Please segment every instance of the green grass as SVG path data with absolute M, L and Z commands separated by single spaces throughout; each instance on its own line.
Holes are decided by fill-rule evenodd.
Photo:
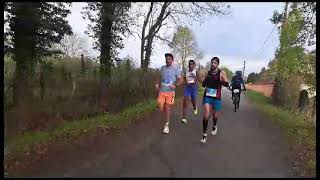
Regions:
M 10 141 L 6 149 L 7 151 L 12 152 L 19 153 L 27 151 L 34 146 L 38 144 L 47 142 L 53 138 L 62 136 L 75 137 L 79 136 L 84 130 L 89 131 L 102 125 L 107 126 L 111 128 L 117 128 L 124 124 L 129 122 L 130 119 L 134 118 L 138 118 L 145 113 L 150 112 L 156 110 L 157 106 L 156 100 L 147 101 L 141 102 L 126 109 L 122 112 L 118 114 L 111 115 L 111 114 L 100 115 L 92 118 L 86 118 L 74 121 L 69 121 L 63 123 L 59 126 L 52 132 L 31 132 L 27 133 L 20 137 Z
M 281 107 L 275 106 L 272 102 L 270 98 L 266 97 L 261 93 L 255 92 L 256 91 L 247 90 L 246 94 L 252 102 L 253 102 L 257 105 L 259 109 L 270 117 L 274 123 L 278 125 L 283 131 L 292 149 L 296 152 L 300 152 L 305 153 L 310 155 L 304 160 L 305 165 L 310 171 L 315 172 L 315 153 L 316 133 L 316 129 L 312 122 L 304 114 L 300 114 L 292 111 L 287 110 Z

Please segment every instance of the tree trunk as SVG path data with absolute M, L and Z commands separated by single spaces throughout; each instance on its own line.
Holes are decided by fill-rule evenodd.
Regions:
M 149 11 L 144 22 L 142 30 L 141 44 L 140 48 L 141 64 L 142 69 L 145 70 L 148 68 L 146 67 L 145 66 L 145 57 L 144 59 L 145 44 L 146 38 L 145 33 L 146 29 L 150 16 L 152 12 L 153 6 L 153 2 L 151 2 Z
M 140 49 L 141 47 L 140 51 L 141 65 L 142 69 L 145 69 L 143 68 L 144 64 L 144 53 L 145 47 L 144 49 L 145 45 L 145 40 L 143 36 L 142 35 L 141 44 Z
M 287 17 L 287 14 L 289 2 L 285 2 L 284 16 L 284 19 L 283 20 L 285 21 Z
M 186 50 L 187 52 L 186 43 L 184 39 L 184 47 L 183 51 L 182 66 L 182 71 L 184 75 L 186 71 L 186 57 L 187 59 L 186 55 L 187 57 L 186 53 L 187 55 Z
M 112 24 L 114 17 L 114 8 L 113 3 L 104 3 L 106 2 L 102 3 L 102 20 L 101 37 L 100 42 L 101 46 L 100 65 L 100 99 L 101 101 L 103 97 L 104 99 L 104 94 L 106 93 L 108 85 L 110 84 L 111 72 L 111 51 L 112 31 Z
M 35 49 L 36 45 L 36 33 L 39 23 L 37 12 L 37 7 L 38 9 L 41 3 L 13 3 L 13 7 L 15 11 L 15 16 L 12 23 L 11 28 L 14 33 L 13 44 L 14 42 L 14 46 L 13 55 L 14 53 L 13 59 L 16 63 L 15 73 L 14 74 L 13 97 L 13 101 L 14 105 L 19 105 L 25 100 L 29 101 L 33 99 L 33 92 L 32 83 L 34 76 L 35 66 L 37 62 Z
M 44 74 L 45 70 L 44 67 L 45 69 L 44 65 L 41 65 L 40 74 L 40 97 L 42 101 L 44 99 L 45 91 L 45 85 Z
M 81 54 L 81 74 L 84 74 L 85 72 L 85 64 L 83 54 Z
M 146 53 L 145 54 L 145 58 L 143 66 L 143 70 L 147 70 L 150 63 L 150 61 L 152 50 L 153 36 L 149 36 L 147 40 L 147 44 L 145 48 Z
M 147 36 L 145 36 L 147 43 L 146 47 L 144 48 L 145 54 L 144 60 L 142 60 L 143 59 L 143 55 L 141 58 L 141 62 L 143 62 L 141 65 L 142 69 L 145 71 L 147 70 L 150 63 L 150 59 L 152 51 L 152 47 L 153 39 L 160 29 L 162 25 L 162 22 L 168 17 L 169 13 L 168 11 L 165 15 L 166 8 L 167 10 L 169 3 L 170 2 L 165 2 L 162 7 L 159 15 L 155 23 L 150 28 Z M 149 11 L 149 12 L 147 16 L 147 20 L 149 18 L 148 16 L 152 11 L 152 4 Z M 143 30 L 144 33 L 145 31 L 145 30 L 147 23 L 144 23 Z

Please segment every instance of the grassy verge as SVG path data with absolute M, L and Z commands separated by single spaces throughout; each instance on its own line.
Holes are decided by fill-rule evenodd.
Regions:
M 137 119 L 144 116 L 147 113 L 157 110 L 157 102 L 155 99 L 153 100 L 141 102 L 132 106 L 117 114 L 105 114 L 89 118 L 84 118 L 79 120 L 71 121 L 67 121 L 63 123 L 51 132 L 38 131 L 36 132 L 29 132 L 19 137 L 8 142 L 4 149 L 5 149 L 5 164 L 11 164 L 11 161 L 15 159 L 24 153 L 43 148 L 47 144 L 56 140 L 62 141 L 66 142 L 68 139 L 75 138 L 84 133 L 91 131 L 93 131 L 98 128 L 109 129 L 113 129 L 121 127 L 122 125 L 129 124 L 131 119 Z M 176 97 L 176 104 L 180 104 L 183 99 L 182 97 Z
M 316 142 L 316 129 L 311 121 L 309 121 L 307 117 L 301 114 L 286 110 L 280 107 L 273 105 L 270 98 L 266 97 L 261 93 L 256 92 L 249 90 L 245 93 L 249 98 L 252 101 L 257 105 L 260 110 L 266 114 L 271 117 L 272 121 L 276 124 L 281 127 L 289 143 L 290 149 L 290 159 L 293 163 L 294 169 L 298 176 L 315 176 L 316 172 L 315 159 L 316 161 L 316 148 L 315 150 Z
M 10 151 L 10 154 L 19 154 L 30 150 L 40 144 L 48 142 L 58 137 L 76 137 L 84 132 L 86 132 L 102 126 L 106 128 L 117 128 L 124 124 L 129 122 L 130 119 L 138 118 L 148 112 L 156 111 L 157 105 L 156 100 L 152 100 L 139 103 L 133 106 L 126 109 L 122 112 L 118 114 L 113 115 L 109 114 L 100 115 L 92 118 L 86 118 L 74 121 L 69 121 L 64 123 L 57 127 L 54 131 L 50 132 L 40 132 L 42 131 L 34 132 L 30 132 L 25 134 L 18 138 L 11 140 L 5 148 L 5 154 L 8 154 Z

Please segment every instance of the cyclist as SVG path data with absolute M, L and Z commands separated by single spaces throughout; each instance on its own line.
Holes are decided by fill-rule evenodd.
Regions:
M 241 71 L 236 71 L 236 75 L 232 77 L 231 84 L 232 97 L 231 98 L 233 101 L 234 94 L 233 90 L 235 89 L 239 89 L 239 95 L 240 95 L 241 95 L 241 86 L 243 86 L 243 89 L 246 90 L 245 86 L 244 85 L 244 80 L 243 80 Z M 240 96 L 239 96 L 239 103 L 240 101 Z

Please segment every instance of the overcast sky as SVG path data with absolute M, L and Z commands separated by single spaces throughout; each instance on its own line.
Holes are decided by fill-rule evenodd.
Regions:
M 246 62 L 246 70 L 245 75 L 247 75 L 251 72 L 259 72 L 261 68 L 267 65 L 270 60 L 274 57 L 274 52 L 279 43 L 277 27 L 272 33 L 274 26 L 269 20 L 276 9 L 281 13 L 285 4 L 281 2 L 269 3 L 251 3 L 239 2 L 237 3 L 230 3 L 231 7 L 231 15 L 224 17 L 213 17 L 209 19 L 201 25 L 198 24 L 194 24 L 190 27 L 194 33 L 199 47 L 204 52 L 204 58 L 199 62 L 204 65 L 207 62 L 214 56 L 218 56 L 222 66 L 226 66 L 233 71 L 242 70 L 244 59 Z M 78 2 L 72 3 L 71 14 L 68 16 L 68 20 L 74 31 L 83 34 L 87 27 L 87 22 L 82 19 L 81 10 L 87 3 Z M 130 37 L 124 40 L 125 48 L 120 51 L 120 58 L 129 55 L 135 60 L 137 65 L 140 66 L 140 43 L 138 38 Z M 151 67 L 159 67 L 165 63 L 164 53 L 171 51 L 169 47 L 162 43 L 155 43 L 154 55 L 151 58 Z M 100 53 L 98 52 L 91 51 L 92 56 L 96 56 Z M 92 49 L 92 40 L 89 38 L 89 48 Z M 264 46 L 264 47 L 261 46 L 270 34 L 270 36 Z M 163 33 L 167 29 L 162 29 Z

